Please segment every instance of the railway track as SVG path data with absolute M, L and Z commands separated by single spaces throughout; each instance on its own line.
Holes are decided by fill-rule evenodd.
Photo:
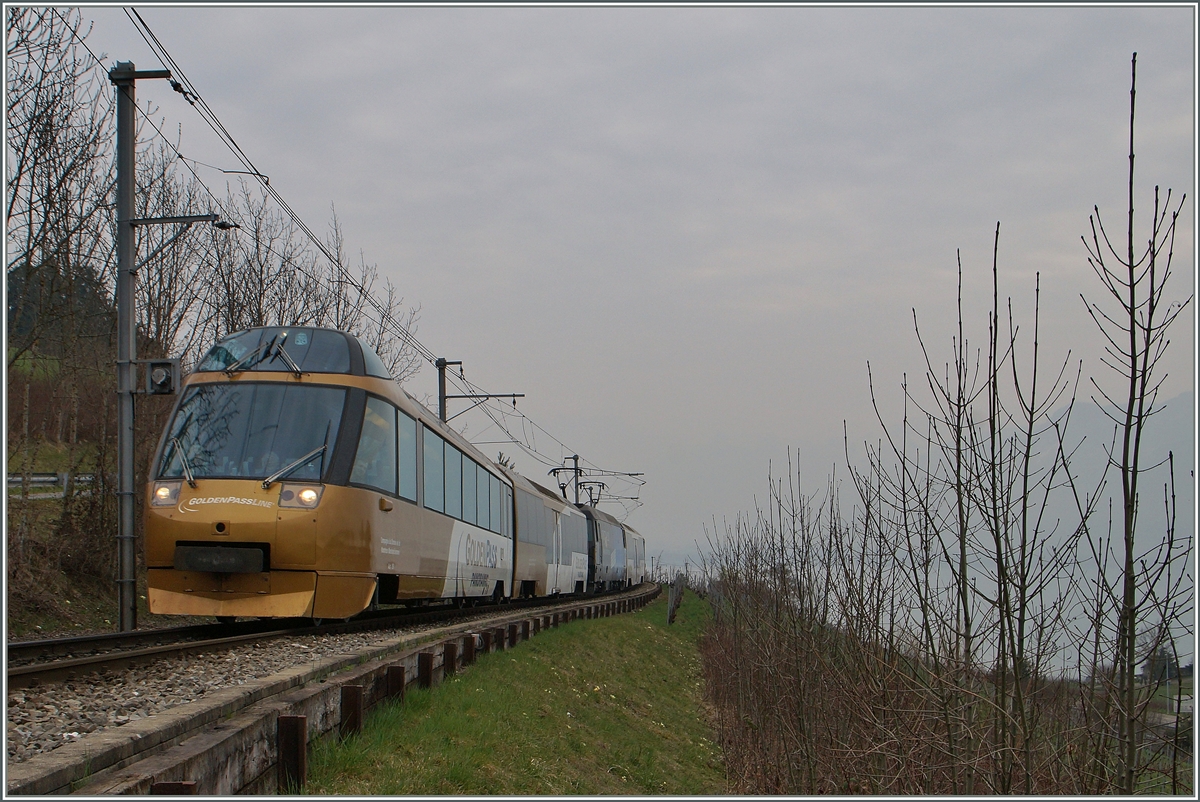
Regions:
M 467 650 L 505 648 L 559 623 L 636 609 L 659 592 L 654 584 L 600 597 L 529 601 L 463 610 L 440 608 L 411 611 L 400 616 L 390 609 L 353 621 L 245 632 L 222 638 L 205 637 L 214 627 L 193 627 L 138 634 L 139 638 L 64 639 L 54 643 L 10 644 L 10 655 L 33 661 L 9 674 L 9 754 L 6 790 L 9 794 L 147 793 L 155 782 L 196 778 L 200 793 L 275 792 L 276 720 L 283 713 L 301 711 L 310 720 L 309 740 L 340 724 L 340 687 L 358 684 L 367 706 L 386 697 L 398 666 L 407 684 L 423 681 L 424 672 L 450 672 Z M 208 686 L 150 706 L 140 713 L 135 707 L 156 694 L 158 680 L 206 676 L 217 667 Z M 49 729 L 50 750 L 19 756 L 12 753 L 14 727 Z M 262 654 L 287 656 L 260 672 L 246 667 Z M 22 705 L 41 704 L 41 718 L 21 717 Z M 84 656 L 96 662 L 77 664 L 83 646 L 108 651 Z M 95 705 L 98 699 L 121 706 L 97 716 Z M 223 769 L 230 761 L 240 766 L 236 773 Z M 239 622 L 251 631 L 262 622 Z M 100 725 L 83 730 L 88 717 Z
M 436 623 L 512 610 L 534 608 L 557 602 L 544 599 L 512 600 L 504 604 L 457 608 L 450 605 L 439 605 L 428 608 L 388 608 L 367 612 L 351 620 L 314 624 L 307 619 L 247 621 L 42 640 L 7 644 L 7 676 L 9 689 L 20 689 L 78 678 L 87 673 L 118 670 L 171 657 L 224 650 L 235 646 L 290 636 L 318 636 L 391 629 Z

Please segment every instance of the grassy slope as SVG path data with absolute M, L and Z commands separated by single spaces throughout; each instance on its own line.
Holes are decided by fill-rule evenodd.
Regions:
M 704 714 L 697 640 L 708 615 L 707 604 L 689 594 L 674 625 L 667 627 L 665 596 L 637 613 L 574 623 L 543 633 L 513 650 L 482 656 L 476 664 L 432 691 L 411 691 L 403 705 L 387 704 L 372 710 L 363 733 L 341 743 L 326 741 L 315 746 L 309 758 L 308 794 L 387 794 L 722 794 L 726 789 L 722 765 Z

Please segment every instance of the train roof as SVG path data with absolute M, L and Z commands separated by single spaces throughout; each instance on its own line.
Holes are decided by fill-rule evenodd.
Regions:
M 581 504 L 577 506 L 585 515 L 599 521 L 620 527 L 624 525 L 610 514 L 591 506 Z
M 511 469 L 503 466 L 496 466 L 509 478 L 513 485 L 533 495 L 541 497 L 550 506 L 560 512 L 570 515 L 577 515 L 581 514 L 574 506 L 557 494 Z
M 571 515 L 582 515 L 582 513 L 572 504 L 559 494 L 532 480 L 529 480 L 530 484 L 539 491 L 561 512 Z

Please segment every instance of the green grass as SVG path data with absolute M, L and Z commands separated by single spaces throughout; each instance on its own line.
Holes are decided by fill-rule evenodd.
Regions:
M 72 456 L 68 444 L 42 441 L 34 444 L 29 455 L 31 473 L 56 473 L 69 470 Z M 88 442 L 82 442 L 76 445 L 74 457 L 80 473 L 92 473 L 95 466 L 96 444 Z M 25 457 L 21 449 L 10 442 L 8 457 L 8 473 L 20 475 Z M 34 485 L 32 492 L 40 492 L 44 489 Z M 19 492 L 19 487 L 10 488 L 10 493 Z
M 60 360 L 56 357 L 41 355 L 35 357 L 27 352 L 19 357 L 12 365 L 10 369 L 12 373 L 27 377 L 32 376 L 37 379 L 52 379 L 60 373 Z M 10 347 L 7 352 L 7 358 L 11 359 L 17 349 Z
M 719 754 L 705 718 L 697 641 L 709 614 L 706 603 L 689 594 L 674 625 L 667 627 L 665 595 L 638 613 L 567 624 L 543 633 L 511 650 L 481 656 L 477 663 L 432 691 L 410 691 L 404 704 L 383 704 L 372 710 L 362 733 L 345 741 L 325 740 L 311 748 L 306 793 L 327 795 L 474 794 L 532 795 L 561 794 L 721 794 L 727 790 Z

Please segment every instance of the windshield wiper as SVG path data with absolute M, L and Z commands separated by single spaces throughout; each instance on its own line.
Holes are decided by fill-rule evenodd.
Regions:
M 178 438 L 172 438 L 171 443 L 175 449 L 175 453 L 179 456 L 185 477 L 190 487 L 195 488 L 197 485 L 195 481 L 193 473 L 182 446 Z
M 268 344 L 261 344 L 253 350 L 225 368 L 224 372 L 229 375 L 242 368 L 243 365 L 247 363 L 254 364 L 250 362 L 260 355 L 265 346 L 273 345 L 275 340 L 273 338 Z
M 276 356 L 281 357 L 288 367 L 298 378 L 302 376 L 302 372 L 291 356 L 285 351 L 284 346 L 287 336 L 287 332 L 283 332 L 282 335 L 278 336 L 273 344 L 274 354 L 270 357 L 272 361 Z
M 272 483 L 286 476 L 295 470 L 310 462 L 312 459 L 321 454 L 327 449 L 327 444 L 326 443 L 294 461 L 262 481 L 262 485 L 263 489 L 268 489 Z

